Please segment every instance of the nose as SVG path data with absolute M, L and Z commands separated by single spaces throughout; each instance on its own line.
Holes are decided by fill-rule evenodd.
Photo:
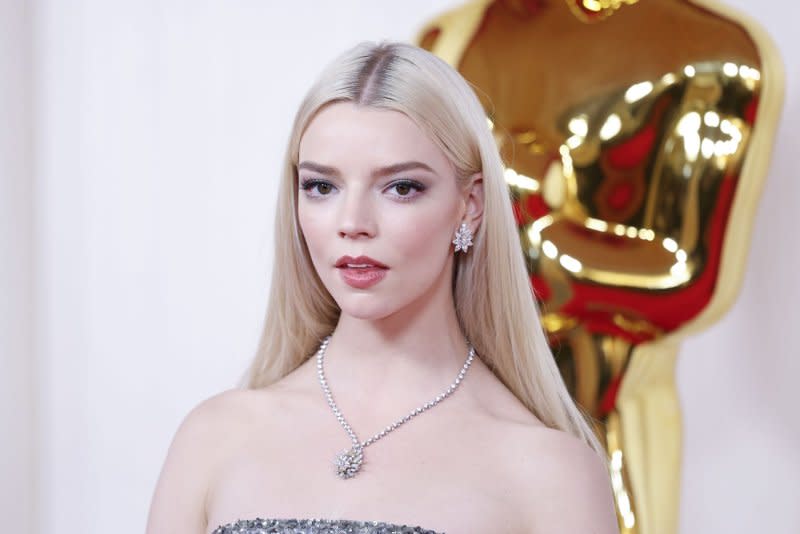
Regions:
M 344 195 L 338 219 L 338 233 L 339 237 L 352 239 L 368 237 L 374 237 L 377 230 L 377 225 L 374 216 L 374 208 L 370 200 L 367 191 L 362 194 L 353 190 L 348 194 Z

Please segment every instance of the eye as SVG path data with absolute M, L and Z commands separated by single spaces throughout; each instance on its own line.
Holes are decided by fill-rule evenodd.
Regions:
M 409 201 L 421 194 L 426 188 L 423 184 L 412 180 L 399 180 L 389 185 L 389 189 L 395 189 L 397 194 L 392 195 L 402 201 Z M 415 193 L 411 194 L 413 190 Z
M 305 191 L 307 196 L 311 198 L 317 198 L 329 195 L 335 187 L 328 181 L 317 179 L 307 179 L 302 181 L 300 186 L 303 191 Z M 316 190 L 316 194 L 312 194 L 315 192 Z

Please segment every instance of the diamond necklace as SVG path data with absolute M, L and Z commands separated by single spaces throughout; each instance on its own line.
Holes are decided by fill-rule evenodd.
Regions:
M 417 415 L 433 407 L 450 395 L 458 388 L 473 360 L 476 352 L 467 339 L 469 349 L 467 358 L 454 382 L 442 393 L 432 400 L 422 405 L 362 443 L 358 438 L 339 410 L 334 400 L 324 375 L 323 364 L 324 354 L 331 337 L 329 334 L 322 342 L 316 354 L 318 377 L 328 403 L 339 422 L 350 436 L 353 446 L 339 454 L 334 461 L 336 468 L 337 475 L 344 479 L 354 477 L 360 469 L 363 462 L 363 449 L 410 420 Z

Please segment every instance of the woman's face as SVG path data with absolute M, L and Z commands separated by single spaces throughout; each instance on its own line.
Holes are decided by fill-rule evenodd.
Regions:
M 323 108 L 308 126 L 300 142 L 298 169 L 298 219 L 315 268 L 324 284 L 345 314 L 362 319 L 378 319 L 388 316 L 451 283 L 453 239 L 465 209 L 465 199 L 457 187 L 454 169 L 445 155 L 410 118 L 399 112 L 357 106 L 351 103 L 336 103 Z

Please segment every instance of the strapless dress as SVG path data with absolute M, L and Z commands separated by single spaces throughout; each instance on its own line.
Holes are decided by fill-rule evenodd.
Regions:
M 316 519 L 267 519 L 257 518 L 252 520 L 241 520 L 217 527 L 212 534 L 445 534 L 417 526 L 400 525 L 381 522 L 367 521 Z

